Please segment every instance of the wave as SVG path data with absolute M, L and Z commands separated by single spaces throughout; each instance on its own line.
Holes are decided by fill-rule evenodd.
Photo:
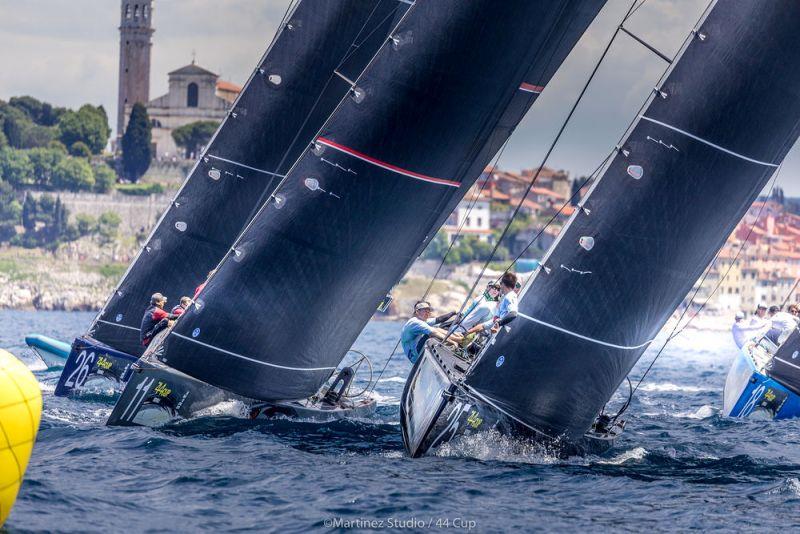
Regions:
M 639 388 L 640 390 L 648 392 L 680 392 L 693 393 L 704 392 L 709 389 L 696 386 L 680 385 L 666 382 L 664 383 L 648 383 L 642 384 Z

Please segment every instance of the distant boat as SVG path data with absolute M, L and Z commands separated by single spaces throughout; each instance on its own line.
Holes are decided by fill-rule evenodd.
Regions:
M 175 305 L 182 296 L 190 296 L 228 251 L 234 240 L 273 190 L 350 87 L 350 80 L 358 75 L 409 5 L 397 0 L 345 0 L 326 2 L 303 0 L 288 15 L 229 112 L 149 238 L 86 333 L 75 340 L 54 394 L 58 396 L 69 395 L 95 379 L 110 380 L 118 386 L 127 382 L 131 367 L 145 351 L 139 337 L 142 316 L 152 293 L 161 292 Z
M 794 329 L 784 343 L 778 347 L 765 337 L 744 344 L 733 363 L 726 379 L 723 398 L 723 414 L 732 417 L 760 419 L 758 420 L 785 419 L 800 417 L 800 330 Z
M 274 193 L 239 237 L 196 302 L 137 368 L 109 419 L 109 424 L 144 423 L 143 411 L 158 410 L 163 401 L 157 390 L 168 391 L 182 409 L 165 411 L 180 414 L 188 402 L 199 409 L 219 398 L 210 390 L 200 390 L 200 383 L 210 384 L 240 398 L 262 401 L 254 415 L 302 407 L 325 415 L 328 382 L 388 291 L 399 281 L 506 140 L 602 6 L 604 0 L 574 0 L 563 2 L 430 0 L 415 2 L 361 75 L 353 80 L 352 88 Z M 342 409 L 339 415 L 360 414 L 375 401 L 346 400 L 346 387 L 333 405 Z
M 67 343 L 43 335 L 35 334 L 26 336 L 25 340 L 26 344 L 41 358 L 48 367 L 63 367 L 71 351 L 71 346 Z
M 491 429 L 562 445 L 567 452 L 606 449 L 623 429 L 620 413 L 606 414 L 604 407 L 777 169 L 800 131 L 800 4 L 787 0 L 766 2 L 716 2 L 647 103 L 600 179 L 595 182 L 521 293 L 517 319 L 489 339 L 474 359 L 431 341 L 413 368 L 401 401 L 402 433 L 408 454 L 416 457 L 455 437 Z

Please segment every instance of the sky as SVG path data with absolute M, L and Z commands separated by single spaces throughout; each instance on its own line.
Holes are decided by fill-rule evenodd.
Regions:
M 111 117 L 116 115 L 120 0 L 0 0 L 0 99 L 27 94 L 59 106 L 78 107 L 84 103 L 103 104 Z M 154 33 L 150 93 L 152 99 L 167 92 L 167 72 L 190 63 L 194 54 L 198 64 L 220 74 L 222 78 L 242 85 L 270 42 L 289 0 L 156 0 L 154 4 Z M 618 35 L 546 165 L 569 171 L 574 177 L 590 173 L 614 147 L 663 72 L 667 64 L 623 33 Z M 511 171 L 538 166 L 632 0 L 609 0 L 513 136 L 498 165 Z M 671 58 L 675 54 L 705 9 L 709 0 L 647 0 L 626 23 L 625 27 Z M 790 195 L 800 197 L 800 150 L 794 149 L 787 158 L 777 183 Z

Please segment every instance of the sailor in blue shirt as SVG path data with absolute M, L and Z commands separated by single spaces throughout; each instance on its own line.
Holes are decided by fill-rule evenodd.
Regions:
M 451 313 L 435 318 L 432 317 L 433 310 L 428 302 L 424 301 L 418 301 L 414 307 L 414 314 L 407 322 L 404 326 L 401 335 L 401 343 L 405 354 L 412 363 L 415 363 L 423 350 L 425 341 L 431 336 L 437 339 L 444 340 L 447 336 L 447 331 L 434 325 L 442 323 L 453 317 L 456 313 Z M 460 340 L 461 336 L 454 334 L 449 337 L 457 336 Z

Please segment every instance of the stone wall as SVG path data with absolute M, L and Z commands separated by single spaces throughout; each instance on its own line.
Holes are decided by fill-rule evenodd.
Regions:
M 78 214 L 87 214 L 96 218 L 105 212 L 116 212 L 123 220 L 119 231 L 124 235 L 134 235 L 143 231 L 147 234 L 171 202 L 174 193 L 168 193 L 159 195 L 141 196 L 124 195 L 119 193 L 103 194 L 58 192 L 46 194 L 58 196 L 69 211 L 71 221 Z M 31 194 L 37 198 L 45 193 L 35 192 Z

